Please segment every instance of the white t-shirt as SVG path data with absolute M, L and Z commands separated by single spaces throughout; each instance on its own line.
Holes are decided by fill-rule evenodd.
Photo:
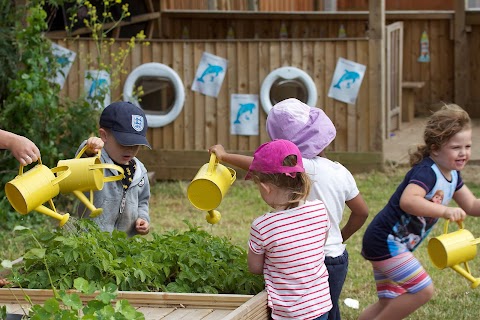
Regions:
M 324 202 L 327 209 L 331 224 L 325 248 L 325 255 L 331 257 L 336 257 L 342 255 L 345 249 L 341 235 L 340 224 L 342 219 L 345 206 L 345 202 L 353 199 L 360 193 L 353 177 L 349 170 L 339 163 L 319 156 L 312 159 L 302 159 L 305 170 L 309 175 L 312 181 L 312 187 L 309 195 L 308 200 L 320 199 Z
M 249 244 L 250 249 L 256 254 L 264 254 L 264 275 L 268 297 L 268 304 L 272 309 L 272 319 L 314 319 L 327 312 L 331 309 L 332 305 L 329 291 L 328 272 L 324 263 L 324 248 L 325 238 L 330 224 L 324 203 L 318 200 L 314 201 L 308 201 L 303 205 L 287 210 L 267 213 L 255 219 L 252 223 Z

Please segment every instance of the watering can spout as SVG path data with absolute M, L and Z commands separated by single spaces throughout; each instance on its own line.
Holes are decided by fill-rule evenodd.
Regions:
M 451 268 L 464 277 L 471 282 L 472 282 L 471 287 L 473 289 L 474 289 L 480 285 L 480 278 L 477 278 L 473 277 L 469 270 L 468 266 L 465 262 L 465 269 L 458 265 L 455 265 L 451 267 Z

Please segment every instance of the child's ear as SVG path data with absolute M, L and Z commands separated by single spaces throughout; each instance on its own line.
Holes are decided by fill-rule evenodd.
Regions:
M 263 191 L 267 194 L 269 194 L 271 191 L 271 185 L 267 183 L 261 182 L 259 182 L 259 185 L 262 190 L 263 188 Z
M 104 143 L 107 139 L 107 131 L 105 129 L 101 128 L 100 127 L 99 132 L 100 137 Z

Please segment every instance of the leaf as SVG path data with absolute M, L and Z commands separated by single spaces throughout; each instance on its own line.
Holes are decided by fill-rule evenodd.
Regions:
M 48 298 L 44 303 L 44 309 L 48 312 L 52 314 L 58 313 L 60 309 L 59 306 L 59 302 L 54 298 Z
M 43 259 L 45 256 L 46 249 L 40 248 L 33 248 L 26 252 L 24 256 L 24 259 Z
M 127 300 L 119 300 L 121 301 L 117 301 L 115 307 L 115 311 L 116 311 L 121 314 L 127 319 L 131 320 L 136 319 L 145 319 L 144 315 L 136 310 Z
M 1 264 L 2 266 L 3 267 L 7 269 L 12 269 L 13 266 L 12 261 L 8 260 L 3 260 Z
M 14 231 L 18 231 L 29 230 L 29 228 L 23 226 L 17 225 L 19 226 L 15 226 L 13 230 Z
M 74 288 L 82 292 L 83 293 L 87 293 L 90 287 L 88 281 L 81 277 L 74 279 Z
M 64 292 L 60 292 L 60 296 L 62 300 L 62 301 L 66 306 L 70 307 L 75 310 L 79 310 L 81 309 L 83 305 L 81 300 L 78 294 L 67 294 Z

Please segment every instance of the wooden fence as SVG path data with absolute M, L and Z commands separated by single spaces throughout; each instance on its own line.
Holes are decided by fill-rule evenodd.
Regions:
M 368 37 L 368 13 L 346 13 L 326 14 L 318 13 L 292 14 L 270 13 L 259 14 L 221 13 L 184 13 L 175 11 L 164 13 L 163 24 L 163 33 L 165 38 L 174 39 L 185 37 L 185 29 L 190 39 L 226 39 L 229 29 L 236 39 L 279 39 L 282 28 L 286 29 L 288 39 L 338 39 L 340 35 L 349 38 L 363 38 Z M 403 21 L 403 82 L 425 82 L 424 87 L 417 90 L 415 100 L 415 115 L 420 116 L 426 115 L 443 103 L 454 101 L 454 43 L 453 34 L 454 12 L 386 12 L 386 24 Z M 480 56 L 475 54 L 480 40 L 480 34 L 475 27 L 468 34 L 471 51 L 470 55 L 472 76 L 475 77 L 474 70 L 479 70 Z M 472 90 L 472 99 L 464 106 L 471 115 L 476 117 L 480 116 L 480 94 L 478 90 Z M 420 41 L 424 30 L 428 36 L 430 57 L 430 61 L 425 63 L 419 62 L 420 50 Z M 475 86 L 476 81 L 471 81 L 468 85 Z M 480 15 L 473 12 L 469 15 Z
M 285 40 L 257 41 L 253 40 L 231 41 L 157 41 L 153 40 L 149 46 L 136 46 L 125 66 L 127 74 L 136 67 L 146 62 L 158 62 L 168 65 L 177 72 L 185 85 L 186 97 L 183 111 L 173 123 L 163 127 L 149 129 L 148 139 L 154 149 L 142 155 L 150 171 L 155 171 L 158 178 L 191 178 L 201 164 L 208 161 L 207 147 L 219 143 L 224 145 L 226 149 L 249 154 L 262 143 L 269 140 L 265 129 L 266 116 L 262 108 L 260 112 L 259 136 L 242 136 L 230 134 L 230 94 L 259 94 L 262 82 L 271 71 L 282 66 L 292 66 L 303 69 L 313 78 L 318 91 L 318 106 L 322 107 L 336 125 L 337 137 L 328 149 L 334 159 L 340 159 L 356 171 L 378 168 L 383 165 L 381 140 L 377 139 L 381 128 L 378 124 L 381 118 L 375 108 L 371 108 L 369 76 L 368 71 L 363 81 L 357 103 L 351 106 L 327 97 L 337 59 L 343 57 L 365 65 L 369 65 L 369 42 L 365 39 L 347 39 L 341 41 Z M 228 69 L 219 94 L 217 98 L 206 96 L 191 90 L 191 86 L 200 58 L 205 51 L 222 57 L 228 60 Z M 87 66 L 78 59 L 73 65 L 62 93 L 76 98 L 83 91 L 84 71 Z M 93 51 L 94 43 L 90 40 L 80 40 L 72 42 L 58 41 L 59 44 L 68 48 L 85 58 Z M 112 100 L 121 99 L 125 76 L 121 76 L 121 86 L 112 91 Z M 118 41 L 115 50 L 126 43 Z

